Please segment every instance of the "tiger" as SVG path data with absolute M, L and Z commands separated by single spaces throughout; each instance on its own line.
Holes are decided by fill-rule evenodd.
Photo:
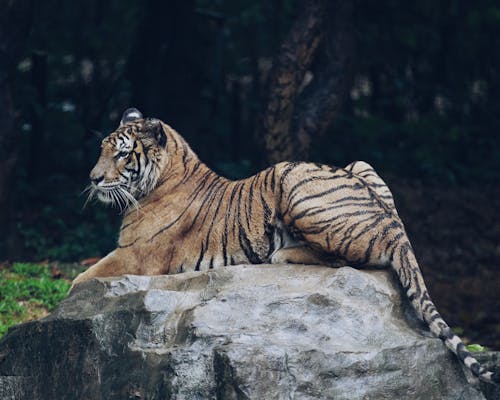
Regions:
M 174 274 L 189 271 L 205 271 L 220 267 L 240 264 L 285 263 L 362 267 L 387 267 L 392 268 L 418 317 L 429 327 L 476 377 L 483 381 L 499 384 L 500 373 L 488 371 L 472 356 L 463 343 L 442 318 L 431 299 L 403 224 L 396 209 L 391 191 L 383 180 L 367 162 L 356 161 L 343 168 L 308 162 L 282 162 L 268 168 L 247 179 L 233 181 L 220 176 L 203 163 L 180 134 L 160 119 L 144 118 L 139 110 L 131 108 L 124 112 L 119 127 L 102 141 L 100 157 L 90 173 L 89 197 L 120 208 L 124 214 L 116 249 L 75 278 L 72 287 L 93 278 L 132 274 L 147 275 Z

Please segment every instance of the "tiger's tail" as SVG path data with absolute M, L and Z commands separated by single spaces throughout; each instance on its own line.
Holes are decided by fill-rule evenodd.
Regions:
M 430 297 L 410 243 L 407 241 L 401 243 L 396 247 L 391 259 L 391 264 L 397 275 L 404 289 L 407 296 L 418 315 L 429 327 L 432 333 L 444 341 L 445 344 L 473 374 L 481 380 L 489 383 L 500 384 L 500 373 L 486 370 L 471 354 L 466 348 L 462 341 L 451 329 L 438 312 L 433 302 Z

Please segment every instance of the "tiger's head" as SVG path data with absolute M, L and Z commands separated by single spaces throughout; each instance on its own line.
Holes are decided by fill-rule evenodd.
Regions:
M 154 189 L 163 170 L 166 160 L 166 152 L 167 136 L 164 124 L 158 119 L 144 119 L 141 113 L 136 108 L 130 108 L 124 112 L 118 129 L 102 140 L 101 153 L 95 166 L 90 173 L 89 200 L 96 196 L 102 202 L 112 204 L 123 210 L 131 206 L 138 208 L 138 200 L 148 194 Z

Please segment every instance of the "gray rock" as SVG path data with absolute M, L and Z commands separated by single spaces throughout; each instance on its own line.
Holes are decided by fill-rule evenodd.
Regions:
M 388 271 L 359 271 L 349 268 L 334 269 L 309 266 L 264 266 L 231 267 L 210 271 L 157 277 L 135 276 L 94 280 L 81 285 L 49 317 L 17 327 L 9 332 L 0 343 L 0 398 L 5 399 L 347 399 L 384 399 L 467 400 L 484 399 L 481 393 L 467 382 L 459 363 L 438 339 L 428 336 L 426 328 L 417 321 L 406 300 L 402 301 L 399 287 Z
M 490 352 L 475 353 L 474 356 L 482 365 L 489 370 L 500 371 L 500 352 L 488 351 Z M 483 394 L 487 400 L 500 400 L 500 385 L 494 385 L 482 382 L 480 382 L 481 390 Z

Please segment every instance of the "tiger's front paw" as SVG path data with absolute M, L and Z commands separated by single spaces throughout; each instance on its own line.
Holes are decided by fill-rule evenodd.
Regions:
M 68 293 L 69 294 L 73 291 L 76 286 L 92 278 L 87 275 L 86 273 L 87 271 L 80 273 L 72 282 L 70 289 Z

